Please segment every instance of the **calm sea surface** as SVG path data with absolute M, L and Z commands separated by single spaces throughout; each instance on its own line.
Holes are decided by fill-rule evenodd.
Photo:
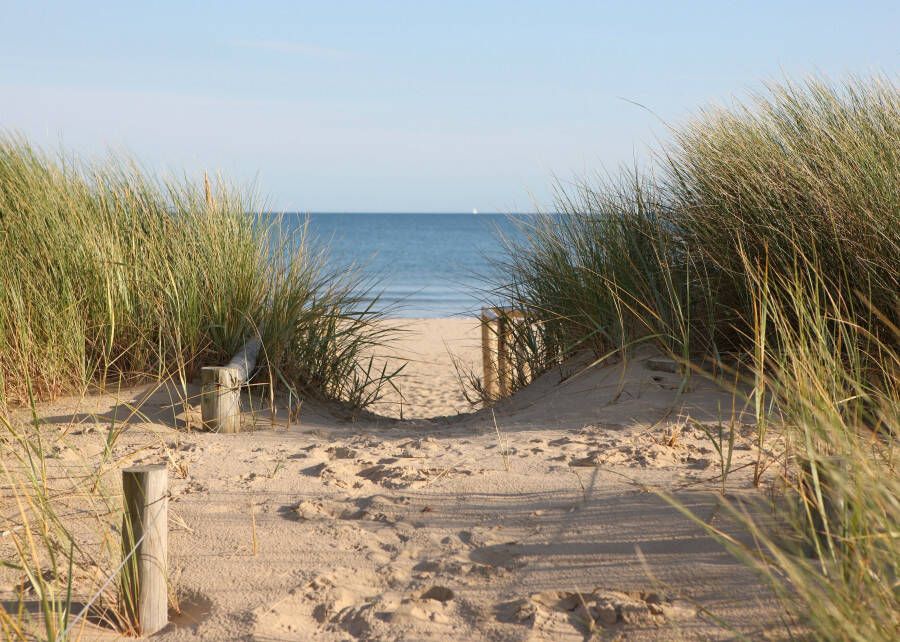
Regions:
M 507 216 L 495 214 L 401 214 L 382 213 L 362 214 L 313 214 L 287 214 L 289 219 L 300 225 L 308 218 L 311 237 L 329 248 L 330 261 L 337 267 L 355 263 L 361 266 L 367 274 L 380 278 L 379 289 L 383 290 L 381 305 L 390 307 L 393 316 L 410 317 L 439 317 L 470 313 L 480 308 L 479 291 L 486 286 L 481 278 L 491 273 L 490 256 L 498 256 L 501 251 L 498 232 L 509 237 L 519 237 L 518 229 Z

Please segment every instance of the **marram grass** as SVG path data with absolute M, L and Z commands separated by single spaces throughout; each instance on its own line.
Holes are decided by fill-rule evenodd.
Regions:
M 525 225 L 526 241 L 509 245 L 495 293 L 537 324 L 539 337 L 523 336 L 515 346 L 537 373 L 588 347 L 601 359 L 648 340 L 681 362 L 734 374 L 735 362 L 747 379 L 733 391 L 755 411 L 760 447 L 773 426 L 784 436 L 782 493 L 773 504 L 778 529 L 735 507 L 734 514 L 753 534 L 756 545 L 747 547 L 710 527 L 741 559 L 761 573 L 785 604 L 785 622 L 792 636 L 830 640 L 894 640 L 900 630 L 900 476 L 897 469 L 897 430 L 900 425 L 900 91 L 892 79 L 879 77 L 832 84 L 819 80 L 773 85 L 746 105 L 705 111 L 674 134 L 646 176 L 632 170 L 598 185 L 584 183 L 559 195 L 558 214 Z M 754 480 L 758 485 L 768 463 L 760 458 Z
M 848 314 L 893 342 L 888 323 L 900 323 L 900 93 L 892 80 L 881 77 L 832 85 L 819 80 L 771 87 L 769 93 L 757 96 L 751 105 L 705 111 L 684 127 L 673 130 L 673 142 L 656 154 L 656 162 L 646 176 L 631 170 L 595 185 L 585 182 L 559 194 L 557 212 L 525 225 L 526 241 L 509 245 L 497 293 L 546 325 L 545 360 L 557 360 L 587 345 L 600 352 L 650 337 L 678 357 L 745 349 L 752 341 L 754 312 L 748 268 L 764 265 L 772 276 L 791 278 L 799 254 L 818 265 L 823 284 L 844 292 Z
M 114 392 L 136 382 L 186 386 L 202 365 L 224 363 L 250 336 L 262 337 L 259 382 L 290 391 L 296 399 L 310 396 L 361 409 L 378 400 L 398 371 L 374 367 L 373 353 L 389 341 L 394 331 L 374 309 L 372 283 L 353 270 L 333 272 L 302 230 L 284 224 L 281 218 L 253 213 L 253 203 L 243 194 L 220 182 L 159 181 L 119 158 L 98 166 L 46 155 L 18 137 L 0 137 L 0 350 L 0 478 L 12 503 L 2 516 L 4 565 L 22 575 L 18 604 L 0 606 L 0 638 L 14 640 L 46 639 L 56 641 L 81 638 L 87 614 L 121 633 L 134 634 L 126 593 L 115 589 L 121 555 L 115 525 L 119 520 L 118 469 L 112 450 L 123 429 L 113 421 L 102 455 L 75 467 L 87 472 L 58 471 L 48 454 L 66 436 L 38 421 L 22 426 L 7 414 L 8 407 L 99 388 Z M 89 507 L 89 525 L 60 516 L 71 503 Z M 34 615 L 25 606 L 31 601 L 39 608 Z M 85 613 L 78 602 L 93 599 Z
M 12 403 L 83 391 L 89 385 L 172 378 L 185 383 L 202 365 L 223 363 L 254 333 L 263 337 L 263 355 L 270 380 L 297 393 L 364 406 L 377 398 L 393 373 L 366 368 L 361 358 L 391 334 L 372 307 L 360 307 L 369 286 L 357 272 L 335 273 L 326 268 L 323 254 L 308 243 L 304 231 L 285 227 L 277 217 L 251 215 L 253 204 L 246 195 L 219 182 L 214 186 L 154 179 L 129 162 L 113 159 L 102 165 L 88 165 L 63 156 L 52 157 L 9 135 L 0 139 L 0 253 L 5 267 L 0 275 L 0 399 Z

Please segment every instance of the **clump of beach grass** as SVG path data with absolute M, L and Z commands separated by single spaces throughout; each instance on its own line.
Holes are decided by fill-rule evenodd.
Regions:
M 900 93 L 890 78 L 878 77 L 869 79 L 852 79 L 838 86 L 818 80 L 769 86 L 768 93 L 755 95 L 750 105 L 704 111 L 691 124 L 675 131 L 673 145 L 663 153 L 661 181 L 668 217 L 686 247 L 700 257 L 714 294 L 711 314 L 720 346 L 740 342 L 745 338 L 733 326 L 753 328 L 749 270 L 765 265 L 770 277 L 792 283 L 799 252 L 815 266 L 825 286 L 844 293 L 847 315 L 874 329 L 882 325 L 871 311 L 875 309 L 897 321 L 900 278 L 896 258 L 900 253 Z
M 307 236 L 305 228 L 290 225 L 281 217 L 254 212 L 251 198 L 221 181 L 162 180 L 149 175 L 129 160 L 113 158 L 102 164 L 88 164 L 64 155 L 50 156 L 15 136 L 0 137 L 0 249 L 6 269 L 0 274 L 0 469 L 5 503 L 2 513 L 3 565 L 22 578 L 16 609 L 0 608 L 0 630 L 6 639 L 77 639 L 87 618 L 129 635 L 135 633 L 126 592 L 118 591 L 117 570 L 122 555 L 115 530 L 121 515 L 116 484 L 106 479 L 120 466 L 113 453 L 123 425 L 112 422 L 102 454 L 76 471 L 59 469 L 52 456 L 66 434 L 37 420 L 36 402 L 67 394 L 81 395 L 98 390 L 119 394 L 131 384 L 147 382 L 175 390 L 182 404 L 192 403 L 187 385 L 203 365 L 224 363 L 248 338 L 261 338 L 260 370 L 255 383 L 287 391 L 291 399 L 314 397 L 359 410 L 377 401 L 401 369 L 374 366 L 373 354 L 391 340 L 394 332 L 377 308 L 374 284 L 355 269 L 334 270 Z M 31 406 L 34 421 L 21 423 L 6 411 L 15 406 Z M 76 504 L 85 519 L 71 520 L 71 505 Z M 143 416 L 139 403 L 128 407 L 130 416 Z
M 203 365 L 223 363 L 250 337 L 260 335 L 269 383 L 287 388 L 297 396 L 315 396 L 363 407 L 377 400 L 396 372 L 366 368 L 362 357 L 388 340 L 392 332 L 373 305 L 360 303 L 372 297 L 372 285 L 358 271 L 329 269 L 322 251 L 312 246 L 303 226 L 287 226 L 281 217 L 254 213 L 252 198 L 221 181 L 163 180 L 150 176 L 131 161 L 114 158 L 102 164 L 87 164 L 63 155 L 52 157 L 15 136 L 0 137 L 0 251 L 7 267 L 0 276 L 0 401 L 19 404 L 27 402 L 26 381 L 37 399 L 84 391 L 87 387 L 172 378 L 184 385 Z
M 873 309 L 897 321 L 900 274 L 895 265 L 900 251 L 900 93 L 891 80 L 881 77 L 832 85 L 819 80 L 772 86 L 769 93 L 755 97 L 753 105 L 706 111 L 685 127 L 674 130 L 672 143 L 661 151 L 648 175 L 631 169 L 595 184 L 585 181 L 559 191 L 556 212 L 522 224 L 526 240 L 508 243 L 495 290 L 497 299 L 507 301 L 544 326 L 545 339 L 539 361 L 556 361 L 586 347 L 600 353 L 649 339 L 678 358 L 743 349 L 753 343 L 754 313 L 747 265 L 766 265 L 770 276 L 791 276 L 798 250 L 817 261 L 825 283 L 847 293 L 848 313 L 873 328 L 881 325 Z
M 821 640 L 890 640 L 898 630 L 897 572 L 900 529 L 900 479 L 896 467 L 896 428 L 900 423 L 900 268 L 900 92 L 891 78 L 877 77 L 832 84 L 819 79 L 774 85 L 747 104 L 704 111 L 685 127 L 677 128 L 647 175 L 632 170 L 594 186 L 586 182 L 559 193 L 558 212 L 524 225 L 527 240 L 508 245 L 495 294 L 542 327 L 542 351 L 528 355 L 537 373 L 588 348 L 600 361 L 648 341 L 692 371 L 716 377 L 755 412 L 759 451 L 754 482 L 762 483 L 767 432 L 775 422 L 783 440 L 781 485 L 775 500 L 775 525 L 734 507 L 734 514 L 755 537 L 750 547 L 710 527 L 743 561 L 760 571 L 784 602 L 790 627 Z
M 900 479 L 897 468 L 896 429 L 900 422 L 900 355 L 897 351 L 898 328 L 893 325 L 889 341 L 860 325 L 848 309 L 848 297 L 824 284 L 821 265 L 798 259 L 796 275 L 789 281 L 771 280 L 762 272 L 751 271 L 753 297 L 769 310 L 770 339 L 766 346 L 766 391 L 779 415 L 780 429 L 786 437 L 785 466 L 779 486 L 787 491 L 773 502 L 775 524 L 755 513 L 725 502 L 732 515 L 752 536 L 753 545 L 737 540 L 692 515 L 738 557 L 761 574 L 783 602 L 789 626 L 797 633 L 832 640 L 893 640 L 900 625 L 897 574 L 900 563 Z
M 674 354 L 686 355 L 692 347 L 692 300 L 702 299 L 703 293 L 691 258 L 683 255 L 683 246 L 669 222 L 662 217 L 661 195 L 653 182 L 630 170 L 617 179 L 611 178 L 595 187 L 581 182 L 573 192 L 559 191 L 556 214 L 538 215 L 534 220 L 521 223 L 526 240 L 506 243 L 506 256 L 498 265 L 502 281 L 495 290 L 500 300 L 508 301 L 528 321 L 520 326 L 528 329 L 529 336 L 539 331 L 540 337 L 516 338 L 514 350 L 530 356 L 535 374 L 581 350 L 590 350 L 599 355 L 612 354 L 638 342 L 652 340 Z

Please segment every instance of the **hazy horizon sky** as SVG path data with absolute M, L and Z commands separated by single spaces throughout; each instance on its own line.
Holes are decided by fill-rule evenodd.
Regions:
M 198 174 L 205 169 L 255 187 L 270 209 L 306 211 L 517 211 L 550 206 L 554 176 L 563 181 L 647 159 L 647 149 L 666 137 L 666 124 L 679 125 L 703 106 L 727 103 L 774 80 L 818 74 L 833 78 L 882 72 L 895 77 L 900 66 L 900 2 L 463 2 L 45 3 L 0 1 L 0 130 L 20 133 L 47 150 L 62 148 L 96 159 L 109 150 L 131 153 L 153 172 Z

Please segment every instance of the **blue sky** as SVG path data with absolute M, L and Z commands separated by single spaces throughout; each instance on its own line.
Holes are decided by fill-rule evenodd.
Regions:
M 95 158 L 110 150 L 132 153 L 153 171 L 196 174 L 206 169 L 254 186 L 272 209 L 310 211 L 516 211 L 550 204 L 554 175 L 563 181 L 646 159 L 648 148 L 666 137 L 664 123 L 678 125 L 703 105 L 722 103 L 760 88 L 763 81 L 817 73 L 837 78 L 849 73 L 896 72 L 900 67 L 900 2 L 488 2 L 152 2 L 0 2 L 0 128 L 19 132 L 48 149 L 64 148 Z

